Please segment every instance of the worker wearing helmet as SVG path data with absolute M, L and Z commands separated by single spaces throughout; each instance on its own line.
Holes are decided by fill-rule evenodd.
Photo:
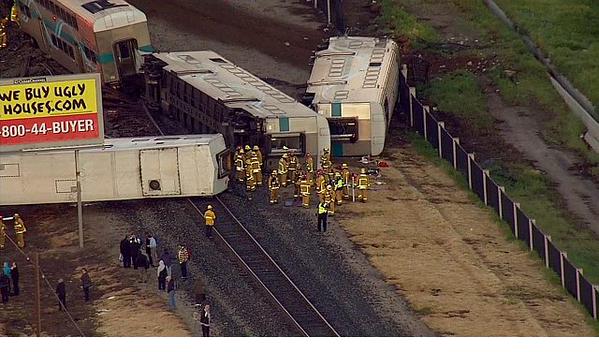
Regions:
M 318 195 L 319 193 L 319 198 L 320 202 L 324 202 L 324 197 L 326 193 L 326 181 L 323 170 L 318 169 L 317 175 L 318 173 L 316 184 L 316 188 Z
M 5 48 L 7 47 L 8 43 L 8 29 L 9 19 L 7 18 L 0 18 L 0 49 Z
M 301 195 L 301 191 L 300 184 L 303 173 L 302 171 L 299 171 L 295 173 L 294 188 L 294 200 L 299 198 Z
M 215 225 L 216 215 L 213 210 L 213 207 L 210 205 L 208 205 L 206 210 L 204 214 L 205 224 L 205 233 L 208 238 L 211 238 L 214 225 Z
M 19 248 L 25 248 L 24 233 L 27 231 L 23 221 L 19 214 L 15 213 L 17 214 L 14 214 L 14 230 L 16 235 L 17 243 L 17 244 Z
M 7 228 L 5 224 L 3 222 L 3 218 L 1 214 L 0 216 L 0 249 L 3 249 L 5 245 L 6 230 Z
M 338 206 L 342 205 L 343 193 L 344 185 L 342 177 L 340 173 L 336 171 L 335 176 L 335 180 L 334 185 L 335 195 L 336 205 Z
M 279 179 L 277 174 L 277 170 L 273 170 L 271 175 L 268 181 L 268 185 L 270 193 L 270 204 L 273 204 L 278 203 L 278 198 L 279 198 L 278 194 L 280 186 Z
M 251 170 L 248 172 L 246 172 L 246 191 L 253 192 L 256 190 L 256 181 L 255 174 L 253 171 L 252 167 L 251 166 L 247 169 Z
M 296 171 L 297 173 L 298 161 L 297 156 L 292 152 L 290 152 L 287 160 L 288 162 L 288 176 L 289 182 L 295 184 L 297 178 Z
M 260 167 L 261 169 L 263 166 L 263 157 L 259 147 L 256 144 L 253 148 L 253 151 L 256 155 L 258 159 Z
M 238 149 L 235 154 L 235 155 L 236 177 L 239 183 L 244 183 L 245 177 L 245 166 L 246 168 L 244 150 L 240 147 L 238 147 Z
M 10 21 L 15 23 L 19 26 L 20 26 L 20 22 L 18 10 L 18 6 L 16 1 L 15 0 L 11 9 L 10 17 Z
M 305 163 L 305 169 L 308 183 L 309 183 L 311 187 L 314 181 L 314 161 L 312 156 L 310 152 L 306 154 Z
M 328 148 L 324 148 L 323 150 L 323 154 L 321 156 L 321 167 L 325 172 L 325 174 L 329 172 L 329 169 L 331 169 L 332 165 L 329 149 Z
M 331 185 L 327 185 L 325 191 L 324 198 L 324 202 L 329 205 L 328 214 L 328 215 L 333 216 L 334 216 L 335 212 L 335 206 L 334 191 L 332 186 Z
M 342 166 L 342 170 L 341 174 L 344 185 L 343 190 L 343 199 L 349 199 L 350 190 L 351 184 L 351 174 L 349 170 L 347 163 L 343 163 Z
M 368 201 L 367 200 L 367 192 L 368 188 L 370 185 L 367 173 L 365 168 L 362 168 L 358 180 L 358 200 L 364 202 Z
M 278 174 L 280 182 L 281 187 L 286 187 L 287 183 L 288 167 L 287 155 L 285 152 L 279 161 L 278 168 Z
M 260 186 L 261 184 L 262 186 L 262 173 L 260 160 L 258 156 L 256 151 L 252 151 L 252 155 L 250 159 L 250 162 L 251 172 L 253 175 L 253 179 L 256 185 Z
M 307 179 L 307 175 L 302 175 L 300 179 L 299 185 L 302 198 L 302 205 L 305 209 L 310 207 L 310 194 L 311 196 L 310 188 L 310 184 Z

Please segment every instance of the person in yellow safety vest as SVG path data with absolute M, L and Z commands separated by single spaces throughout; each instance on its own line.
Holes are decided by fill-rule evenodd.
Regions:
M 302 205 L 305 209 L 310 207 L 310 184 L 308 180 L 306 175 L 302 175 L 299 185 L 302 198 Z
M 295 183 L 296 179 L 296 175 L 298 163 L 297 155 L 296 157 L 292 152 L 290 154 L 289 152 L 288 163 L 288 173 L 289 171 L 288 178 L 290 183 Z
M 342 205 L 343 193 L 344 185 L 343 180 L 341 174 L 337 172 L 335 175 L 335 181 L 334 186 L 335 192 L 336 204 L 337 206 Z
M 253 192 L 256 190 L 256 182 L 255 175 L 252 171 L 251 173 L 251 168 L 250 166 L 250 171 L 248 174 L 246 171 L 246 191 Z
M 287 185 L 288 166 L 287 159 L 287 155 L 285 152 L 279 161 L 278 166 L 278 173 L 281 187 L 286 187 Z
M 308 183 L 313 186 L 314 178 L 314 161 L 312 155 L 309 153 L 306 154 L 305 163 L 305 169 Z
M 328 185 L 326 188 L 324 198 L 325 204 L 326 202 L 329 206 L 328 214 L 333 217 L 335 213 L 335 198 L 334 191 L 331 185 Z
M 7 29 L 9 20 L 6 18 L 0 18 L 0 49 L 2 48 L 6 48 L 8 44 L 8 31 Z
M 318 207 L 317 218 L 318 216 L 318 232 L 322 232 L 322 231 L 326 232 L 327 227 L 328 205 L 328 204 L 322 201 L 320 201 Z
M 279 194 L 278 196 L 280 185 L 279 179 L 277 174 L 277 170 L 273 170 L 271 175 L 268 181 L 268 186 L 270 193 L 270 204 L 273 204 L 278 203 L 279 199 Z
M 368 201 L 367 200 L 367 192 L 368 188 L 370 185 L 367 173 L 365 168 L 362 168 L 358 180 L 358 200 L 364 202 Z
M 245 166 L 246 168 L 244 150 L 240 147 L 238 151 L 237 150 L 235 159 L 236 173 L 236 177 L 239 183 L 244 183 L 245 179 Z
M 214 225 L 215 225 L 216 215 L 213 210 L 213 207 L 210 205 L 208 205 L 206 210 L 204 214 L 205 224 L 205 231 L 206 237 L 211 238 Z
M 263 157 L 259 147 L 257 145 L 253 147 L 253 150 L 257 157 L 259 162 L 260 167 L 262 170 L 263 164 Z
M 246 145 L 245 148 L 244 157 L 245 175 L 247 179 L 248 175 L 249 174 L 251 173 L 251 163 L 252 151 L 249 145 Z
M 3 249 L 5 245 L 5 241 L 6 233 L 7 226 L 3 223 L 3 218 L 1 214 L 0 216 L 0 249 Z
M 324 197 L 326 193 L 326 185 L 327 185 L 323 170 L 318 170 L 318 176 L 316 185 L 318 194 L 319 194 L 319 199 L 321 202 L 324 201 Z
M 324 148 L 323 150 L 323 154 L 321 156 L 321 167 L 327 174 L 329 171 L 329 170 L 332 166 L 329 150 L 328 148 Z
M 342 167 L 342 171 L 341 173 L 344 185 L 343 190 L 343 198 L 347 200 L 348 199 L 350 198 L 351 177 L 351 175 L 347 164 L 343 162 Z
M 250 166 L 253 176 L 253 178 L 255 182 L 258 186 L 262 185 L 262 173 L 259 159 L 256 152 L 252 150 L 252 155 L 250 159 Z
M 17 244 L 19 248 L 25 248 L 24 233 L 27 231 L 23 221 L 19 215 L 20 214 L 14 214 L 14 228 L 16 236 L 17 242 Z

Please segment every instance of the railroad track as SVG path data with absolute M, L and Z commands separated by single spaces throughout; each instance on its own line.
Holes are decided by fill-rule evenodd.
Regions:
M 187 200 L 198 214 L 203 217 L 203 212 L 209 204 L 213 206 L 217 219 L 214 231 L 219 238 L 260 286 L 298 329 L 302 335 L 312 337 L 336 337 L 340 336 L 333 327 L 266 251 L 219 197 L 215 196 L 214 201 L 204 198 L 188 198 Z M 144 109 L 147 116 L 161 135 L 165 135 L 162 130 L 147 109 Z

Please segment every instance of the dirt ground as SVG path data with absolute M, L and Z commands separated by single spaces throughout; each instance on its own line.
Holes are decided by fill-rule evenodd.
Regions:
M 443 335 L 472 336 L 593 336 L 595 332 L 585 323 L 586 315 L 560 287 L 548 281 L 539 262 L 520 247 L 517 241 L 508 240 L 489 210 L 479 206 L 441 169 L 428 163 L 407 144 L 389 148 L 386 155 L 391 167 L 383 169 L 382 177 L 373 181 L 373 190 L 369 193 L 368 205 L 353 203 L 343 205 L 335 218 L 345 230 L 352 234 L 351 239 L 368 255 L 370 260 L 411 304 L 413 308 L 430 328 Z

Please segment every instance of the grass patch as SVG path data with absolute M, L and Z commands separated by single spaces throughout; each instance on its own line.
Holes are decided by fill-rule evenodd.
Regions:
M 455 71 L 435 79 L 423 90 L 422 94 L 429 99 L 435 102 L 441 111 L 448 112 L 453 114 L 466 122 L 468 126 L 481 130 L 493 127 L 494 120 L 487 111 L 487 100 L 474 74 L 464 70 Z
M 381 2 L 382 10 L 381 21 L 392 30 L 395 37 L 402 37 L 407 39 L 417 47 L 424 45 L 426 43 L 434 42 L 438 41 L 438 36 L 435 30 L 431 27 L 418 21 L 416 17 L 407 12 L 393 0 L 384 0 Z

